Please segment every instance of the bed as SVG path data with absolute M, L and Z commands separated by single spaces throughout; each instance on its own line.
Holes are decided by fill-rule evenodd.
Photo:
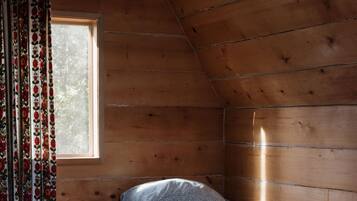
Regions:
M 209 187 L 199 182 L 181 179 L 167 179 L 169 180 L 164 180 L 146 183 L 134 187 L 125 192 L 121 196 L 121 201 L 225 201 L 225 199 L 218 193 Z

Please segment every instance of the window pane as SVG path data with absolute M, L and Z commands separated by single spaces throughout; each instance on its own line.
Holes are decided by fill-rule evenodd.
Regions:
M 88 56 L 89 26 L 75 25 L 69 25 L 53 24 L 52 30 L 53 44 L 54 82 L 55 91 L 56 117 L 56 136 L 58 147 L 58 154 L 89 154 L 89 102 L 88 93 L 89 89 L 88 84 Z

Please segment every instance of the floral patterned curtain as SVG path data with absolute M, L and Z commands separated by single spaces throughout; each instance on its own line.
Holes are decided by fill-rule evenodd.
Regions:
M 0 201 L 7 201 L 56 200 L 56 158 L 53 88 L 50 25 L 50 11 L 49 0 L 1 0 L 0 43 Z

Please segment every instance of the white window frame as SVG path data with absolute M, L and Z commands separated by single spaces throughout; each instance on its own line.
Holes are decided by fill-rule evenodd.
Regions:
M 52 12 L 55 14 L 52 18 L 52 24 L 84 25 L 90 27 L 89 35 L 90 41 L 88 41 L 89 46 L 88 47 L 88 78 L 89 94 L 88 92 L 89 100 L 89 132 L 88 130 L 89 138 L 89 154 L 57 154 L 57 157 L 59 164 L 71 164 L 74 162 L 79 161 L 81 164 L 85 161 L 92 161 L 100 159 L 100 134 L 102 124 L 101 117 L 101 110 L 100 89 L 100 80 L 101 74 L 99 66 L 100 65 L 99 52 L 99 35 L 98 33 L 100 17 L 94 14 L 82 13 L 74 13 L 56 12 Z

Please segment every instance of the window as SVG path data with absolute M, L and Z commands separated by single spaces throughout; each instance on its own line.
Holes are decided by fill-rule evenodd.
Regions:
M 99 158 L 98 119 L 98 58 L 97 35 L 97 20 L 78 19 L 68 18 L 54 18 L 52 25 L 52 40 L 54 72 L 55 102 L 57 150 L 58 158 L 62 159 L 85 158 Z

